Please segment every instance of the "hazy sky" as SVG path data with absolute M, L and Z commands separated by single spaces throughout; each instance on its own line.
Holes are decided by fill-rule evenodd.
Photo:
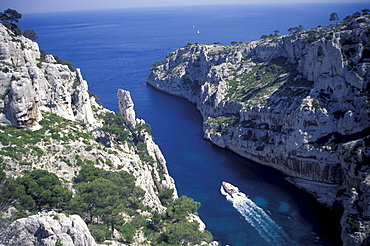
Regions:
M 275 0 L 277 1 L 271 0 L 0 0 L 0 11 L 6 10 L 8 8 L 15 9 L 21 13 L 53 12 L 60 11 L 86 10 L 97 9 L 116 8 L 139 7 L 164 6 L 198 5 L 234 4 L 262 3 L 287 3 L 310 2 L 369 2 L 370 6 L 370 0 Z

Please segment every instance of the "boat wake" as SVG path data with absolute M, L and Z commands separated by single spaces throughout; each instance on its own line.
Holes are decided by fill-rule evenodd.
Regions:
M 249 224 L 257 230 L 261 237 L 265 240 L 271 245 L 293 245 L 295 244 L 283 230 L 280 226 L 275 223 L 271 218 L 263 209 L 259 207 L 250 199 L 243 193 L 239 192 L 231 195 L 226 192 L 221 185 L 221 193 L 226 196 L 227 200 L 231 202 L 233 206 L 245 219 Z

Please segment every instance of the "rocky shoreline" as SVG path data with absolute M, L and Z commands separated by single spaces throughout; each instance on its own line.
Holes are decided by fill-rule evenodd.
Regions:
M 173 95 L 183 97 L 196 104 L 203 117 L 204 137 L 218 146 L 229 149 L 247 158 L 279 170 L 288 176 L 290 181 L 311 193 L 322 203 L 329 207 L 340 205 L 343 209 L 342 226 L 342 239 L 344 245 L 367 245 L 370 241 L 370 213 L 369 134 L 370 47 L 369 15 L 362 15 L 338 24 L 294 33 L 289 35 L 229 46 L 190 44 L 169 54 L 165 60 L 157 62 L 151 70 L 147 83 L 158 89 Z
M 134 177 L 134 185 L 143 192 L 140 197 L 144 211 L 139 209 L 132 215 L 119 214 L 127 225 L 137 216 L 148 221 L 156 214 L 166 214 L 169 201 L 176 201 L 178 197 L 174 181 L 168 172 L 165 158 L 150 134 L 150 127 L 144 120 L 136 118 L 134 106 L 129 92 L 121 89 L 117 91 L 118 105 L 123 121 L 116 130 L 107 129 L 106 116 L 115 114 L 96 102 L 94 96 L 88 90 L 88 84 L 83 78 L 80 70 L 58 62 L 54 55 L 41 54 L 37 44 L 21 35 L 17 36 L 0 23 L 0 145 L 2 168 L 6 176 L 12 180 L 36 169 L 41 169 L 57 175 L 69 189 L 76 193 L 76 176 L 84 166 L 92 166 L 108 172 L 125 172 Z M 97 245 L 84 220 L 78 215 L 67 215 L 62 212 L 44 209 L 36 214 L 26 211 L 25 218 L 14 220 L 15 216 L 19 211 L 7 201 L 2 201 L 1 214 L 0 245 Z M 144 227 L 136 228 L 130 240 L 114 229 L 112 239 L 104 242 L 104 245 L 151 245 L 150 241 L 144 233 Z M 212 242 L 210 233 L 205 231 L 205 226 L 198 216 L 190 212 L 188 216 L 188 222 L 198 225 L 200 234 L 208 239 L 206 245 L 218 245 L 217 242 Z M 154 233 L 165 232 L 159 225 L 152 225 Z M 176 221 L 161 222 L 176 227 Z M 93 222 L 103 224 L 98 217 Z M 163 195 L 163 191 L 172 191 L 170 194 Z M 0 191 L 3 195 L 4 187 L 0 185 Z M 116 134 L 122 133 L 124 139 Z

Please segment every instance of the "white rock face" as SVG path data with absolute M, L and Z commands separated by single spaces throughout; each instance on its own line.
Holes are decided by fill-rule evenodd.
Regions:
M 89 95 L 87 82 L 83 78 L 80 70 L 71 71 L 67 65 L 57 64 L 55 58 L 51 55 L 47 55 L 41 63 L 38 44 L 22 36 L 13 38 L 10 31 L 0 24 L 0 59 L 1 63 L 0 72 L 0 116 L 0 122 L 4 125 L 11 125 L 37 130 L 40 126 L 38 122 L 42 119 L 41 110 L 53 113 L 70 120 L 93 124 L 97 123 L 92 110 L 92 106 L 95 102 Z M 150 134 L 142 132 L 142 134 L 150 155 L 158 161 L 159 169 L 164 172 L 161 179 L 156 167 L 143 164 L 133 149 L 123 147 L 128 154 L 119 153 L 115 156 L 108 156 L 104 153 L 98 153 L 106 158 L 111 159 L 116 168 L 120 165 L 126 170 L 134 174 L 137 180 L 137 184 L 147 192 L 146 202 L 162 212 L 164 208 L 160 203 L 157 194 L 154 190 L 155 186 L 159 185 L 158 189 L 166 187 L 175 189 L 174 181 L 168 174 L 165 160 L 159 148 L 154 142 Z M 137 124 L 144 124 L 145 121 L 136 119 L 133 103 L 129 91 L 120 90 L 117 92 L 120 112 L 124 117 L 125 124 L 133 131 Z M 74 143 L 74 149 L 81 151 L 81 155 L 87 158 L 95 158 L 91 154 L 85 151 L 82 142 Z M 45 163 L 39 160 L 39 166 L 46 165 L 50 157 L 52 162 L 58 161 L 51 156 L 45 155 Z M 56 172 L 75 174 L 65 166 L 62 171 L 54 170 Z M 73 161 L 73 151 L 65 154 L 65 158 L 72 156 L 71 161 Z M 67 152 L 61 145 L 58 151 Z M 135 169 L 131 163 L 136 163 Z M 72 179 L 69 175 L 66 179 Z
M 35 129 L 39 128 L 38 121 L 42 118 L 38 108 L 38 104 L 36 101 L 37 96 L 35 91 L 32 86 L 31 81 L 27 80 L 11 81 L 10 86 L 9 92 L 7 96 L 8 101 L 6 102 L 8 119 L 14 125 L 27 128 Z
M 68 124 L 60 118 L 53 122 L 53 127 L 48 126 L 43 137 L 34 144 L 25 143 L 24 148 L 32 147 L 38 150 L 38 155 L 32 150 L 21 158 L 3 155 L 7 175 L 15 177 L 22 175 L 22 171 L 30 171 L 37 168 L 47 170 L 68 181 L 69 188 L 73 190 L 73 179 L 80 170 L 81 166 L 87 163 L 92 163 L 97 167 L 112 171 L 125 171 L 135 176 L 135 185 L 143 189 L 144 193 L 143 205 L 151 207 L 151 212 L 165 213 L 166 209 L 160 202 L 159 193 L 164 189 L 174 189 L 173 197 L 177 199 L 177 193 L 174 181 L 168 172 L 165 159 L 161 151 L 146 128 L 145 121 L 135 117 L 134 104 L 128 91 L 119 90 L 117 94 L 120 112 L 123 116 L 124 122 L 130 130 L 125 129 L 130 136 L 127 142 L 114 141 L 112 134 L 102 130 L 103 123 L 100 116 L 110 111 L 95 102 L 94 97 L 90 97 L 87 82 L 83 79 L 80 69 L 72 70 L 66 65 L 58 64 L 54 56 L 48 54 L 40 60 L 41 56 L 37 44 L 21 36 L 12 38 L 10 31 L 0 24 L 0 125 L 36 130 L 41 128 L 40 122 L 44 113 L 45 117 L 45 125 L 49 124 L 49 116 L 46 111 L 72 121 Z M 86 225 L 80 217 L 76 215 L 67 216 L 63 214 L 51 212 L 40 214 L 17 220 L 6 228 L 0 228 L 0 245 L 54 245 L 58 242 L 64 245 L 96 245 Z M 147 152 L 153 161 L 143 161 L 136 145 L 132 142 L 134 138 L 144 143 Z M 133 245 L 147 243 L 143 231 L 138 231 Z M 118 237 L 109 244 L 116 245 L 123 245 L 117 241 Z M 0 142 L 0 150 L 9 147 Z M 88 124 L 79 124 L 75 121 L 82 122 Z M 143 126 L 137 130 L 135 126 Z M 199 217 L 195 218 L 200 221 Z
M 83 78 L 80 69 L 76 68 L 76 77 L 79 82 L 80 82 L 76 87 L 76 91 L 80 92 L 78 93 L 74 93 L 72 96 L 72 101 L 75 106 L 76 111 L 75 115 L 75 119 L 78 121 L 91 124 L 94 124 L 96 121 L 94 117 L 93 113 L 91 109 L 91 101 L 90 96 L 88 92 L 88 86 L 87 82 Z
M 174 95 L 184 97 L 196 104 L 204 119 L 203 128 L 205 137 L 220 147 L 227 148 L 249 159 L 275 168 L 292 177 L 291 181 L 316 196 L 319 201 L 329 206 L 338 201 L 346 207 L 352 188 L 367 187 L 357 200 L 370 203 L 369 197 L 370 189 L 369 183 L 362 180 L 369 178 L 369 168 L 370 148 L 369 144 L 370 108 L 369 94 L 370 80 L 369 36 L 366 28 L 370 25 L 370 18 L 362 17 L 334 30 L 325 27 L 267 40 L 263 40 L 232 46 L 206 45 L 193 45 L 174 51 L 159 65 L 153 68 L 146 82 L 154 87 Z M 342 225 L 346 232 L 342 237 L 344 242 L 349 242 L 345 237 L 351 233 L 349 220 L 355 217 L 357 221 L 369 221 L 370 207 L 359 202 L 359 211 L 367 211 L 344 217 Z M 370 236 L 369 231 L 360 231 L 362 243 Z
M 130 92 L 125 90 L 119 89 L 117 93 L 119 109 L 120 112 L 126 125 L 128 126 L 131 131 L 135 128 L 136 124 L 136 115 L 134 109 L 134 104 L 131 98 Z
M 166 209 L 162 206 L 154 189 L 155 186 L 160 191 L 165 188 L 174 189 L 174 197 L 178 197 L 173 178 L 169 175 L 165 159 L 157 144 L 153 140 L 152 136 L 145 129 L 141 129 L 137 134 L 140 141 L 144 142 L 148 153 L 155 161 L 154 166 L 146 165 L 144 170 L 140 169 L 140 174 L 137 175 L 136 184 L 137 185 L 147 191 L 144 203 L 159 210 L 162 214 Z M 131 97 L 130 92 L 120 89 L 119 89 L 117 93 L 119 111 L 126 125 L 133 131 L 136 125 L 145 125 L 145 120 L 135 118 L 134 104 Z
M 74 215 L 66 216 L 65 214 L 52 212 L 42 213 L 25 218 L 16 220 L 5 230 L 0 232 L 1 239 L 0 240 L 0 245 L 3 246 L 13 245 L 32 246 L 36 245 L 53 246 L 59 241 L 61 243 L 65 246 L 72 246 L 76 245 L 85 246 L 92 246 L 97 245 L 86 224 L 79 215 Z
M 38 122 L 42 119 L 40 110 L 51 112 L 67 119 L 93 124 L 97 121 L 94 118 L 90 103 L 90 98 L 86 81 L 83 79 L 80 70 L 71 71 L 67 65 L 57 64 L 53 56 L 47 54 L 44 61 L 40 61 L 40 52 L 37 44 L 22 36 L 17 36 L 13 38 L 9 30 L 0 24 L 0 60 L 1 64 L 0 75 L 0 122 L 3 126 L 11 124 L 17 127 L 28 128 L 34 130 L 40 127 Z

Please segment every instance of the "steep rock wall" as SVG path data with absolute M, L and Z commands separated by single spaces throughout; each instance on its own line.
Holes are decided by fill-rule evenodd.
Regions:
M 14 36 L 12 32 L 0 23 L 0 95 L 0 125 L 12 125 L 16 127 L 37 130 L 41 128 L 39 122 L 43 119 L 42 114 L 46 112 L 55 114 L 68 120 L 86 123 L 86 127 L 76 126 L 79 131 L 94 134 L 97 138 L 106 134 L 100 130 L 102 123 L 98 116 L 108 111 L 96 103 L 94 97 L 90 96 L 87 82 L 83 79 L 80 69 L 72 70 L 66 65 L 58 64 L 54 56 L 41 54 L 37 44 L 22 36 Z M 158 161 L 159 167 L 163 172 L 164 181 L 160 179 L 154 168 L 142 162 L 135 150 L 127 145 L 110 147 L 117 152 L 115 156 L 103 151 L 97 151 L 99 155 L 110 160 L 117 170 L 122 166 L 124 170 L 133 173 L 137 179 L 137 184 L 147 192 L 145 202 L 162 213 L 165 209 L 161 204 L 155 190 L 159 187 L 155 184 L 162 184 L 163 187 L 175 189 L 174 181 L 168 174 L 165 160 L 160 150 L 148 133 L 146 137 L 148 151 L 154 156 L 159 156 L 153 159 Z M 95 161 L 99 158 L 84 150 L 89 145 L 79 140 L 75 141 L 71 140 L 69 144 L 74 146 L 74 151 L 70 151 L 57 140 L 53 140 L 52 147 L 62 154 L 58 160 L 57 156 L 47 153 L 42 160 L 30 159 L 34 167 L 44 168 L 56 173 L 68 180 L 72 180 L 76 167 L 67 165 L 61 159 L 67 159 L 74 163 L 74 156 L 80 152 L 79 156 Z M 9 165 L 18 174 L 26 168 L 19 165 L 17 160 L 5 157 Z M 131 102 L 131 113 L 136 121 L 132 100 L 128 91 L 126 99 Z M 41 142 L 38 146 L 45 151 L 49 148 L 48 144 Z M 90 144 L 94 146 L 100 145 L 94 140 L 89 140 Z M 126 122 L 133 132 L 135 126 Z M 72 129 L 64 129 L 64 131 L 72 131 Z M 105 165 L 100 166 L 104 168 L 109 168 Z M 56 166 L 50 165 L 57 162 Z M 121 102 L 118 108 L 122 108 Z M 144 121 L 138 122 L 144 125 Z M 122 97 L 118 97 L 119 102 Z M 131 164 L 135 162 L 135 167 Z
M 11 125 L 24 128 L 33 129 L 37 129 L 41 126 L 37 123 L 42 119 L 40 110 L 51 112 L 65 118 L 91 124 L 95 122 L 90 104 L 90 98 L 86 82 L 83 78 L 79 69 L 75 71 L 70 70 L 67 65 L 58 64 L 54 57 L 50 55 L 42 56 L 36 43 L 22 36 L 15 36 L 4 26 L 0 24 L 0 61 L 1 65 L 0 76 L 0 123 L 3 125 Z
M 80 69 L 73 70 L 68 65 L 58 64 L 54 56 L 41 54 L 37 44 L 22 36 L 16 36 L 9 30 L 0 24 L 0 147 L 2 168 L 8 177 L 18 177 L 25 171 L 36 169 L 43 169 L 53 173 L 65 181 L 67 186 L 73 189 L 73 181 L 83 165 L 88 164 L 110 171 L 126 171 L 135 177 L 135 185 L 144 190 L 143 203 L 152 212 L 164 213 L 166 209 L 158 195 L 164 189 L 173 190 L 173 198 L 177 198 L 177 192 L 173 178 L 169 175 L 164 156 L 150 134 L 143 126 L 146 122 L 135 117 L 134 105 L 128 91 L 119 90 L 118 95 L 119 109 L 125 121 L 121 128 L 128 127 L 128 141 L 115 141 L 116 136 L 104 130 L 103 115 L 112 112 L 95 102 L 95 98 L 90 95 L 87 82 L 83 78 Z M 78 215 L 67 216 L 62 213 L 44 212 L 6 224 L 6 219 L 11 218 L 12 214 L 2 210 L 1 216 L 4 221 L 0 230 L 0 245 L 55 245 L 58 241 L 64 245 L 96 245 L 86 225 Z M 151 163 L 142 160 L 140 152 L 135 145 L 133 138 L 144 143 L 145 150 L 152 159 Z M 141 232 L 138 242 L 146 243 L 145 234 Z M 110 243 L 121 245 L 117 240 Z M 215 241 L 212 245 L 218 245 Z
M 350 22 L 328 27 L 323 27 L 272 39 L 262 40 L 231 46 L 209 45 L 188 45 L 169 54 L 166 59 L 158 63 L 152 68 L 147 82 L 154 87 L 174 95 L 184 97 L 196 104 L 204 119 L 204 136 L 220 147 L 228 148 L 245 157 L 275 168 L 290 176 L 292 182 L 315 195 L 321 203 L 331 206 L 337 201 L 342 204 L 345 212 L 342 220 L 343 232 L 342 239 L 346 245 L 359 245 L 369 239 L 369 190 L 370 185 L 369 168 L 369 141 L 370 109 L 369 98 L 370 64 L 369 49 L 370 33 L 368 28 L 370 21 L 368 16 L 363 16 Z M 353 200 L 357 206 L 349 205 L 348 201 L 353 192 L 354 188 L 358 194 Z M 348 207 L 357 207 L 356 212 Z M 353 219 L 357 223 L 350 223 Z

